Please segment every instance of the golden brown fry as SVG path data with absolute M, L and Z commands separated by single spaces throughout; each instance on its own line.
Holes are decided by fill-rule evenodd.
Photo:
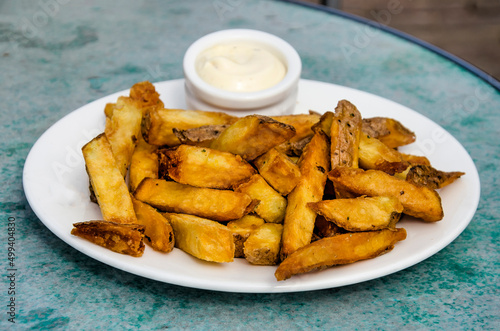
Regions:
M 413 183 L 417 185 L 425 186 L 431 189 L 437 189 L 442 188 L 452 183 L 466 173 L 462 172 L 444 172 L 433 168 L 433 167 L 425 165 L 412 165 L 409 170 L 406 177 L 406 181 Z
M 257 265 L 276 265 L 279 261 L 279 257 L 283 227 L 281 224 L 265 223 L 253 232 L 250 235 L 244 243 L 244 254 L 245 258 L 249 263 Z
M 321 239 L 301 248 L 287 258 L 280 264 L 275 272 L 275 276 L 278 281 L 286 280 L 294 275 L 304 273 L 337 265 L 347 264 L 362 260 L 374 258 L 393 249 L 394 245 L 398 242 L 406 238 L 406 230 L 402 228 L 396 229 L 386 229 L 375 231 L 365 232 L 349 233 Z
M 323 132 L 317 131 L 299 159 L 298 165 L 302 175 L 300 181 L 294 189 L 288 196 L 288 203 L 284 223 L 281 256 L 285 257 L 292 253 L 299 248 L 308 244 L 311 240 L 314 228 L 316 213 L 306 206 L 308 202 L 316 202 L 322 200 L 326 179 L 326 173 L 329 168 L 329 146 L 327 137 Z
M 395 148 L 415 142 L 416 137 L 414 133 L 405 127 L 398 121 L 390 118 L 382 117 L 374 117 L 372 118 L 367 118 L 363 119 L 362 130 L 366 134 L 372 138 L 376 138 L 386 145 L 390 148 Z
M 327 220 L 322 215 L 318 215 L 316 218 L 314 232 L 314 236 L 318 239 L 329 237 L 341 234 L 348 232 L 348 231 L 338 226 L 334 223 Z
M 134 84 L 131 88 L 129 94 L 130 98 L 136 101 L 144 116 L 150 109 L 160 109 L 164 108 L 164 104 L 160 99 L 160 95 L 156 90 L 154 85 L 148 81 L 145 81 Z
M 163 211 L 168 212 L 189 214 L 218 221 L 227 221 L 241 218 L 242 217 L 253 210 L 258 201 L 252 200 L 248 195 L 228 190 L 223 190 L 204 188 L 200 188 L 161 179 L 153 179 L 147 178 L 143 180 L 134 193 L 135 198 Z
M 137 223 L 145 227 L 144 233 L 147 242 L 149 242 L 152 248 L 158 251 L 167 253 L 173 250 L 175 241 L 172 227 L 166 218 L 154 208 L 132 197 L 132 200 L 137 218 Z
M 136 224 L 123 224 L 105 221 L 86 221 L 86 222 L 73 223 L 74 228 L 72 229 L 71 234 L 80 237 L 100 246 L 104 247 L 118 253 L 130 255 L 135 257 L 139 257 L 143 254 L 145 247 L 143 240 L 144 234 L 144 227 Z
M 400 155 L 403 159 L 405 161 L 412 165 L 426 165 L 430 166 L 431 164 L 429 160 L 424 156 L 420 156 L 402 153 L 400 153 Z
M 226 129 L 211 143 L 210 147 L 217 150 L 228 152 L 242 156 L 246 160 L 252 160 L 263 154 L 272 148 L 288 140 L 295 135 L 295 130 L 292 126 L 276 121 L 269 117 L 258 115 L 249 115 L 238 120 Z
M 378 230 L 386 228 L 394 228 L 403 210 L 403 206 L 397 198 L 384 196 L 370 197 L 364 196 L 352 199 L 345 199 L 325 200 L 314 203 L 306 204 L 313 210 L 338 226 L 350 231 L 365 231 Z
M 390 148 L 379 140 L 362 133 L 360 137 L 359 152 L 359 166 L 364 169 L 369 169 L 380 170 L 392 175 L 406 170 L 409 164 L 403 158 L 397 150 Z
M 257 168 L 260 174 L 272 187 L 283 195 L 288 195 L 295 187 L 299 181 L 301 176 L 299 167 L 288 157 L 274 148 L 266 153 L 254 160 L 254 164 Z
M 246 161 L 239 156 L 231 153 L 215 150 L 210 148 L 186 145 L 180 145 L 176 147 L 168 149 L 161 149 L 158 154 L 160 161 L 160 178 L 170 178 L 180 183 L 200 187 L 224 189 L 232 188 L 236 184 L 249 178 L 256 173 L 256 170 Z
M 257 216 L 253 215 L 246 215 L 241 218 L 237 220 L 229 221 L 227 224 L 227 228 L 232 231 L 234 239 L 235 245 L 235 253 L 234 258 L 244 257 L 244 243 L 253 231 L 266 222 L 263 219 Z
M 163 145 L 174 146 L 181 143 L 174 133 L 173 129 L 183 130 L 208 125 L 212 125 L 229 124 L 235 121 L 236 117 L 220 112 L 210 112 L 195 110 L 169 109 L 157 109 L 155 108 L 148 111 L 144 117 L 142 128 L 142 133 L 145 139 L 149 144 L 156 145 Z
M 289 115 L 271 116 L 274 120 L 294 127 L 296 134 L 287 142 L 292 143 L 297 142 L 307 137 L 312 137 L 313 134 L 312 127 L 314 125 L 319 121 L 321 115 L 312 113 L 310 114 L 301 114 Z
M 258 174 L 255 174 L 245 181 L 234 187 L 234 191 L 249 195 L 252 199 L 261 201 L 255 208 L 254 212 L 261 217 L 268 223 L 282 223 L 284 218 L 287 204 L 287 200 L 282 195 L 276 191 L 265 181 L 263 177 Z
M 130 164 L 129 177 L 129 188 L 132 193 L 144 178 L 158 178 L 158 163 L 157 146 L 151 145 L 144 141 L 144 140 L 140 134 L 137 145 L 133 152 Z
M 215 140 L 230 124 L 225 124 L 221 125 L 207 125 L 195 128 L 181 130 L 174 127 L 173 132 L 182 144 L 184 144 L 205 147 L 209 147 L 213 140 Z
M 138 107 L 137 103 L 130 98 L 126 97 L 119 97 L 116 104 L 113 107 L 112 117 L 106 117 L 105 133 L 110 145 L 118 167 L 123 176 L 125 177 L 131 161 L 132 154 L 135 148 L 137 140 L 141 132 L 142 110 Z
M 82 151 L 85 161 L 86 168 L 93 191 L 96 197 L 105 221 L 129 224 L 137 222 L 128 188 L 124 178 L 117 166 L 109 143 L 105 134 L 101 134 L 82 147 Z
M 329 179 L 333 181 L 335 186 L 338 184 L 352 192 L 359 195 L 378 196 L 392 196 L 398 198 L 404 207 L 403 211 L 404 213 L 421 219 L 428 222 L 433 222 L 441 220 L 444 215 L 440 197 L 437 192 L 426 187 L 416 185 L 390 175 L 378 170 L 366 170 L 343 167 L 339 167 L 332 170 L 328 175 Z
M 331 123 L 330 135 L 331 141 L 331 165 L 332 169 L 338 166 L 344 166 L 357 168 L 362 121 L 360 113 L 355 106 L 346 100 L 340 100 L 336 108 L 334 117 Z
M 226 226 L 214 221 L 191 215 L 183 214 L 168 213 L 164 215 L 170 222 L 174 230 L 175 240 L 175 246 L 187 253 L 195 257 L 206 261 L 219 263 L 230 262 L 234 261 L 234 253 L 235 247 L 232 232 Z

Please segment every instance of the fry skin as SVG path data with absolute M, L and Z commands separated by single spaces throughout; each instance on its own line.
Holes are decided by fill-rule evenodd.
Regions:
M 255 169 L 238 155 L 226 152 L 223 152 L 209 148 L 186 145 L 179 145 L 178 147 L 167 149 L 161 149 L 158 154 L 160 161 L 160 178 L 170 178 L 180 183 L 200 187 L 223 189 L 227 189 L 231 188 L 236 184 L 249 178 L 256 173 Z
M 283 226 L 280 224 L 265 223 L 251 233 L 247 240 L 244 243 L 244 254 L 245 258 L 249 263 L 257 265 L 276 265 L 279 261 L 279 256 Z
M 180 213 L 195 215 L 200 217 L 218 221 L 228 221 L 238 219 L 252 211 L 258 202 L 249 197 L 248 195 L 228 190 L 222 190 L 206 188 L 200 188 L 161 179 L 154 179 L 146 178 L 141 183 L 134 193 L 135 198 L 165 212 Z
M 173 227 L 175 238 L 175 246 L 187 253 L 202 260 L 219 263 L 230 262 L 234 261 L 234 253 L 235 247 L 232 232 L 225 226 L 217 222 L 191 215 L 183 214 L 168 213 L 164 215 L 169 221 Z
M 396 120 L 384 117 L 375 117 L 371 118 L 367 118 L 363 119 L 362 128 L 363 132 L 373 138 L 376 138 L 390 148 L 395 148 L 412 143 L 416 140 L 415 134 Z
M 361 115 L 355 106 L 346 100 L 341 100 L 336 107 L 334 117 L 331 123 L 330 133 L 331 143 L 331 165 L 332 169 L 337 166 L 344 166 L 356 168 L 358 167 L 359 144 L 362 124 Z
M 403 206 L 403 213 L 419 218 L 427 222 L 435 222 L 441 220 L 444 216 L 443 210 L 440 197 L 437 192 L 426 187 L 416 185 L 390 175 L 378 170 L 366 170 L 343 167 L 337 167 L 328 174 L 328 178 L 336 185 L 338 184 L 352 192 L 359 195 L 378 196 L 392 196 L 398 198 Z
M 235 245 L 235 258 L 244 257 L 244 243 L 250 235 L 252 233 L 265 222 L 262 218 L 254 215 L 246 215 L 241 218 L 233 221 L 229 221 L 226 225 L 228 229 L 232 231 L 234 239 Z
M 396 229 L 386 229 L 375 231 L 350 233 L 338 235 L 321 239 L 299 249 L 287 258 L 280 264 L 275 272 L 275 276 L 278 281 L 286 280 L 294 275 L 304 273 L 337 265 L 347 264 L 362 260 L 373 258 L 393 249 L 394 245 L 399 241 L 406 239 L 406 230 L 402 228 Z
M 143 255 L 145 247 L 143 240 L 144 234 L 144 227 L 136 224 L 123 224 L 105 221 L 86 221 L 86 222 L 73 223 L 74 228 L 72 229 L 71 234 L 80 237 L 100 246 L 104 247 L 118 253 L 139 257 Z
M 96 198 L 105 221 L 127 224 L 137 223 L 137 220 L 127 185 L 123 176 L 118 168 L 110 145 L 105 134 L 101 134 L 82 147 L 82 151 L 85 161 L 86 169 L 90 180 L 91 186 Z

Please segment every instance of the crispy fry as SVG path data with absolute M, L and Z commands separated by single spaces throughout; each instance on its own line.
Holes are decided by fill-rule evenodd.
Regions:
M 105 221 L 109 221 L 127 224 L 136 223 L 137 219 L 133 207 L 127 185 L 123 176 L 117 166 L 109 143 L 105 134 L 101 134 L 82 147 L 82 151 L 85 161 L 86 168 L 93 191 L 96 197 Z
M 406 181 L 419 185 L 425 186 L 431 189 L 439 189 L 444 187 L 452 183 L 466 173 L 462 172 L 446 172 L 435 169 L 433 167 L 425 165 L 415 165 L 410 167 L 406 177 Z
M 330 135 L 331 141 L 331 167 L 333 168 L 337 166 L 345 166 L 357 168 L 358 164 L 359 145 L 361 132 L 362 121 L 360 113 L 355 106 L 346 100 L 341 100 L 336 108 L 334 117 L 331 123 Z
M 399 219 L 403 209 L 401 202 L 396 197 L 386 197 L 382 196 L 372 197 L 367 197 L 364 196 L 352 199 L 345 199 L 325 200 L 313 203 L 308 203 L 307 206 L 313 210 L 338 226 L 350 231 L 365 231 L 378 230 L 386 228 L 394 228 L 396 223 Z
M 359 152 L 359 164 L 362 169 L 369 169 L 380 170 L 392 175 L 406 170 L 409 164 L 403 158 L 397 150 L 390 148 L 379 140 L 362 133 L 360 137 Z
M 160 178 L 170 178 L 180 183 L 200 187 L 224 189 L 232 188 L 236 184 L 249 178 L 256 173 L 255 169 L 238 155 L 226 152 L 215 150 L 210 148 L 186 145 L 180 145 L 176 147 L 168 149 L 161 149 L 158 154 L 160 161 Z
M 426 165 L 430 166 L 431 164 L 429 160 L 424 156 L 420 156 L 402 153 L 400 153 L 400 155 L 403 159 L 405 161 L 412 165 Z
M 123 176 L 125 177 L 131 161 L 132 154 L 135 148 L 137 140 L 141 132 L 142 110 L 138 107 L 137 103 L 130 98 L 126 97 L 119 97 L 116 104 L 113 107 L 112 116 L 106 118 L 105 133 L 110 145 L 118 167 Z
M 174 231 L 175 239 L 175 246 L 187 253 L 195 257 L 206 261 L 219 263 L 230 262 L 234 261 L 234 253 L 235 247 L 232 232 L 225 226 L 217 222 L 191 215 L 170 213 L 164 215 L 171 223 Z
M 366 170 L 343 167 L 339 167 L 332 170 L 328 175 L 329 179 L 333 181 L 335 185 L 339 184 L 355 194 L 373 196 L 392 196 L 398 198 L 404 207 L 403 211 L 404 213 L 421 219 L 428 222 L 433 222 L 441 220 L 444 216 L 440 198 L 437 192 L 426 187 L 416 185 L 390 175 L 378 170 Z
M 144 141 L 141 134 L 138 140 L 137 145 L 133 152 L 130 164 L 129 175 L 129 189 L 132 193 L 144 178 L 158 178 L 158 163 L 157 146 L 151 145 Z
M 298 114 L 290 115 L 270 116 L 275 120 L 282 123 L 293 126 L 296 133 L 288 142 L 293 143 L 300 141 L 307 137 L 312 137 L 313 134 L 312 127 L 314 125 L 319 121 L 321 115 L 312 113 L 310 114 Z
M 348 231 L 338 226 L 334 223 L 329 221 L 324 217 L 322 215 L 318 215 L 316 218 L 314 232 L 315 237 L 316 235 L 316 239 L 320 239 L 322 238 L 329 237 L 341 234 L 348 232 Z
M 136 257 L 142 256 L 145 248 L 143 240 L 144 234 L 144 227 L 136 224 L 123 224 L 112 222 L 97 220 L 99 221 L 90 221 L 75 223 L 73 224 L 74 228 L 72 229 L 71 234 L 80 237 L 100 246 L 104 247 L 118 253 L 130 255 Z
M 260 203 L 255 207 L 254 212 L 261 217 L 268 223 L 282 223 L 284 218 L 287 204 L 287 200 L 282 195 L 276 191 L 265 181 L 263 177 L 258 174 L 255 174 L 247 180 L 234 187 L 234 191 L 246 194 L 255 200 L 260 200 Z
M 210 147 L 222 151 L 230 152 L 234 154 L 240 155 L 246 160 L 253 160 L 266 152 L 272 148 L 288 140 L 295 135 L 295 130 L 292 126 L 276 121 L 269 117 L 258 115 L 249 115 L 238 120 L 226 129 L 211 143 Z
M 313 233 L 316 215 L 314 211 L 307 207 L 307 202 L 316 202 L 321 200 L 323 195 L 326 181 L 326 169 L 329 169 L 329 150 L 328 139 L 322 131 L 316 132 L 311 141 L 306 147 L 299 161 L 298 165 L 302 175 L 300 181 L 294 189 L 288 196 L 288 203 L 284 223 L 281 256 L 285 257 L 292 253 L 299 248 L 310 243 Z
M 143 180 L 134 193 L 135 198 L 163 211 L 168 212 L 190 214 L 209 219 L 219 221 L 227 221 L 241 218 L 242 217 L 253 210 L 258 201 L 252 200 L 248 195 L 227 190 L 223 190 L 204 188 L 200 188 L 161 179 L 153 179 L 147 178 Z
M 250 235 L 253 232 L 260 226 L 265 223 L 264 219 L 254 215 L 246 215 L 241 218 L 237 220 L 229 221 L 227 224 L 227 228 L 232 231 L 234 239 L 235 245 L 235 253 L 234 258 L 244 257 L 244 243 Z
M 304 273 L 337 265 L 347 264 L 362 260 L 374 258 L 393 249 L 394 245 L 398 242 L 406 238 L 406 230 L 402 228 L 396 229 L 386 229 L 375 231 L 365 232 L 349 233 L 321 239 L 301 248 L 291 255 L 280 264 L 275 272 L 275 276 L 278 281 L 285 280 L 296 274 Z
M 249 263 L 257 265 L 276 265 L 279 261 L 279 256 L 283 226 L 280 224 L 265 223 L 253 232 L 250 235 L 244 243 L 244 254 L 245 258 Z
M 235 121 L 236 117 L 220 112 L 210 112 L 195 110 L 169 109 L 159 109 L 153 108 L 147 112 L 144 118 L 142 128 L 142 133 L 145 139 L 149 144 L 156 145 L 163 145 L 174 146 L 181 143 L 174 133 L 173 129 L 183 130 L 208 125 L 212 125 L 229 124 Z
M 151 246 L 155 250 L 167 253 L 172 251 L 175 242 L 172 227 L 166 218 L 154 208 L 132 197 L 132 201 L 137 218 L 137 223 L 145 227 L 144 233 L 146 240 Z
M 254 164 L 257 168 L 260 174 L 272 187 L 283 195 L 288 195 L 295 187 L 298 183 L 301 175 L 299 167 L 289 158 L 284 154 L 273 148 L 266 153 L 254 160 Z
M 144 116 L 148 111 L 154 109 L 160 109 L 164 108 L 164 104 L 160 99 L 160 95 L 156 90 L 154 85 L 148 81 L 145 81 L 134 84 L 131 88 L 129 94 L 130 98 L 136 101 Z
M 386 145 L 390 148 L 395 148 L 412 143 L 416 140 L 415 134 L 396 120 L 384 117 L 374 117 L 372 118 L 367 118 L 363 119 L 362 128 L 363 132 L 373 138 L 376 138 Z
M 195 128 L 181 130 L 174 127 L 173 132 L 182 144 L 184 144 L 205 147 L 209 147 L 213 140 L 215 140 L 230 124 L 224 124 L 220 125 L 207 125 Z

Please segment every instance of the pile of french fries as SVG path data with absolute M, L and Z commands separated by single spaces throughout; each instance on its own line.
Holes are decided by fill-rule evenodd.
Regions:
M 298 274 L 375 257 L 391 250 L 397 242 L 406 239 L 406 229 L 395 227 L 403 213 L 429 223 L 443 219 L 443 210 L 437 189 L 450 184 L 465 173 L 459 172 L 445 172 L 434 169 L 427 158 L 400 153 L 397 148 L 415 141 L 415 135 L 396 120 L 380 117 L 363 119 L 357 108 L 347 100 L 341 100 L 333 112 L 268 117 L 257 115 L 237 117 L 221 112 L 211 112 L 165 108 L 154 86 L 148 82 L 140 82 L 131 87 L 129 96 L 123 96 L 105 107 L 106 123 L 104 132 L 87 143 L 82 149 L 89 180 L 90 199 L 99 204 L 103 219 L 75 223 L 71 233 L 116 252 L 138 257 L 142 255 L 147 244 L 154 250 L 167 253 L 177 248 L 201 260 L 220 263 L 242 258 L 255 265 L 278 265 L 274 276 L 280 281 Z

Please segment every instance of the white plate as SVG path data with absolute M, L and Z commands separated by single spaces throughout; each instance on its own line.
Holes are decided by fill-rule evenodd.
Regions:
M 416 133 L 417 141 L 401 150 L 405 152 L 427 156 L 436 168 L 446 171 L 465 171 L 466 175 L 440 191 L 445 215 L 443 221 L 428 224 L 405 216 L 397 226 L 406 228 L 408 235 L 407 239 L 397 244 L 392 251 L 377 258 L 297 276 L 285 281 L 277 282 L 274 276 L 275 267 L 250 265 L 241 258 L 232 263 L 218 264 L 200 261 L 177 249 L 169 254 L 158 253 L 147 246 L 143 257 L 137 258 L 112 252 L 71 235 L 72 223 L 86 220 L 101 219 L 101 214 L 97 206 L 89 201 L 88 180 L 80 147 L 104 130 L 105 117 L 103 111 L 105 103 L 113 102 L 121 95 L 127 95 L 129 91 L 123 91 L 98 100 L 79 108 L 58 121 L 41 136 L 30 151 L 24 167 L 23 179 L 25 194 L 33 210 L 47 228 L 64 241 L 81 252 L 108 265 L 148 278 L 168 283 L 195 288 L 234 292 L 270 293 L 275 292 L 294 292 L 337 287 L 362 282 L 394 273 L 418 263 L 436 253 L 453 241 L 467 227 L 475 212 L 479 201 L 480 191 L 479 175 L 471 158 L 461 144 L 442 128 L 427 118 L 401 105 L 374 95 L 341 86 L 301 79 L 297 105 L 295 113 L 307 113 L 309 109 L 321 112 L 333 110 L 340 99 L 347 99 L 357 106 L 363 117 L 385 116 L 397 119 Z M 166 106 L 172 108 L 185 108 L 183 80 L 174 80 L 155 84 Z

